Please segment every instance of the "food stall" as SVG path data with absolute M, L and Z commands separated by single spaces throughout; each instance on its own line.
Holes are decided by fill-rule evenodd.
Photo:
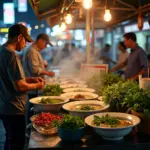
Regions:
M 34 106 L 35 115 L 31 117 L 31 132 L 29 136 L 29 150 L 51 149 L 73 149 L 77 150 L 80 149 L 95 150 L 100 149 L 113 150 L 113 149 L 117 150 L 121 149 L 126 150 L 134 149 L 141 150 L 146 150 L 150 149 L 150 97 L 150 93 L 140 88 L 137 83 L 130 81 L 126 81 L 117 75 L 115 74 L 109 74 L 106 72 L 98 72 L 85 79 L 79 74 L 64 76 L 62 75 L 55 78 L 46 80 L 46 85 L 42 91 L 40 96 L 29 100 Z M 115 11 L 112 22 L 99 25 L 99 29 L 105 24 L 105 27 L 113 25 L 136 16 L 140 13 L 146 13 L 149 9 L 150 2 L 146 0 L 138 3 L 135 1 L 127 1 L 125 2 L 121 0 L 103 1 L 99 1 L 93 0 L 94 9 L 86 10 L 83 14 L 81 6 L 81 0 L 69 0 L 39 1 L 30 0 L 36 14 L 39 19 L 46 19 L 50 26 L 57 24 L 66 13 L 71 12 L 78 11 L 81 18 L 84 13 L 86 20 L 82 19 L 83 22 L 86 22 L 86 39 L 87 43 L 86 54 L 86 63 L 92 63 L 91 56 L 94 55 L 94 39 L 92 42 L 92 52 L 90 49 L 90 43 L 89 39 L 90 35 L 90 23 L 92 17 L 92 30 L 94 31 L 96 24 L 96 11 L 102 12 L 108 10 L 107 7 Z M 93 1 L 87 0 L 87 6 L 84 2 L 85 8 L 90 8 Z M 105 16 L 106 22 L 110 18 L 110 14 Z M 74 27 L 68 24 L 68 28 L 72 28 Z M 139 30 L 143 24 L 139 24 Z M 77 22 L 82 20 L 81 19 L 76 19 Z
M 31 118 L 32 124 L 30 125 L 31 129 L 31 133 L 29 136 L 29 144 L 28 148 L 32 150 L 37 149 L 74 149 L 118 149 L 139 149 L 143 150 L 149 149 L 150 143 L 149 136 L 150 130 L 149 121 L 143 119 L 139 116 L 133 113 L 141 111 L 141 107 L 144 107 L 142 113 L 148 116 L 149 114 L 150 104 L 149 100 L 150 96 L 146 91 L 140 89 L 137 83 L 130 81 L 126 81 L 117 75 L 115 74 L 99 73 L 91 77 L 86 81 L 80 79 L 76 79 L 65 77 L 53 80 L 54 83 L 50 82 L 46 82 L 46 87 L 42 91 L 42 96 L 31 99 L 30 98 L 30 102 L 34 104 L 34 108 L 35 114 Z M 120 124 L 116 122 L 128 121 Z M 143 106 L 143 99 L 145 100 L 145 104 Z M 66 132 L 62 132 L 63 128 Z M 70 131 L 74 132 L 70 135 Z M 107 126 L 104 126 L 106 121 Z M 83 130 L 78 130 L 78 128 Z M 101 77 L 101 80 L 98 79 Z M 139 110 L 137 107 L 138 104 Z

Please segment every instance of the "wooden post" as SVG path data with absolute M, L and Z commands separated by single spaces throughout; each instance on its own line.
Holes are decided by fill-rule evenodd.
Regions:
M 91 57 L 92 55 L 91 59 L 92 57 L 92 63 L 94 63 L 94 56 L 95 42 L 95 32 L 94 28 L 95 24 L 94 19 L 94 8 L 92 8 L 92 13 L 91 20 L 91 24 L 92 28 L 91 26 L 92 30 L 92 46 Z
M 86 63 L 90 63 L 91 61 L 91 57 L 90 44 L 90 23 L 91 25 L 90 18 L 90 9 L 87 9 L 86 12 Z

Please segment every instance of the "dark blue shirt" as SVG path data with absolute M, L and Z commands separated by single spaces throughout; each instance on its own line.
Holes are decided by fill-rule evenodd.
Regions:
M 126 61 L 127 68 L 126 71 L 126 78 L 128 79 L 133 77 L 137 75 L 137 73 L 138 75 L 140 71 L 144 69 L 148 69 L 148 62 L 146 53 L 142 48 L 137 45 L 136 46 L 134 49 L 131 49 L 131 52 L 127 60 Z M 144 77 L 147 77 L 147 73 L 146 74 L 145 72 Z

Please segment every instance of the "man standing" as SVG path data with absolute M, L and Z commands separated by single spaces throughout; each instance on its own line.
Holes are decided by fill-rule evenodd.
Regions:
M 129 59 L 127 59 L 122 63 L 118 65 L 110 70 L 112 72 L 117 70 L 118 69 L 125 68 L 123 67 L 127 66 L 125 73 L 126 77 L 126 79 L 137 80 L 138 80 L 138 76 L 141 75 L 145 76 L 145 77 L 147 76 L 147 72 L 148 66 L 147 56 L 144 50 L 139 46 L 138 45 L 136 42 L 136 37 L 135 33 L 131 32 L 129 33 L 124 34 L 124 43 L 127 48 L 131 48 L 131 52 L 128 58 Z
M 47 47 L 47 43 L 48 44 L 52 46 L 52 44 L 50 42 L 48 34 L 42 33 L 38 35 L 36 41 L 29 47 L 24 49 L 23 52 L 23 58 L 22 63 L 23 61 L 23 67 L 25 72 L 25 76 L 28 77 L 40 77 L 44 78 L 44 74 L 45 75 L 52 77 L 54 76 L 54 72 L 50 71 L 49 73 L 45 68 L 45 63 L 42 57 L 41 52 L 41 51 Z M 27 103 L 27 113 L 26 117 L 27 124 L 30 123 L 30 118 L 33 114 L 34 113 L 30 111 L 31 107 L 34 105 L 28 102 Z M 38 90 L 31 90 L 33 91 L 29 91 L 28 94 L 29 99 L 33 98 L 38 96 Z
M 45 68 L 44 61 L 40 52 L 44 49 L 46 48 L 47 44 L 51 45 L 52 46 L 51 42 L 50 44 L 49 36 L 47 34 L 43 33 L 38 35 L 36 40 L 29 48 L 25 49 L 24 48 L 23 55 L 23 66 L 25 71 L 25 75 L 28 77 L 42 77 L 42 79 L 44 75 L 50 76 L 52 77 L 54 76 L 54 72 L 48 72 Z
M 27 28 L 21 24 L 15 24 L 9 28 L 8 36 L 8 40 L 5 44 L 0 47 L 0 117 L 3 123 L 6 133 L 5 150 L 23 150 L 24 145 L 25 133 L 25 105 L 27 100 L 27 96 L 26 91 L 36 89 L 40 89 L 44 87 L 44 84 L 43 79 L 39 78 L 25 78 L 24 72 L 21 64 L 20 57 L 17 55 L 16 50 L 20 50 L 24 48 L 26 46 L 26 42 L 31 42 L 33 41 L 29 35 L 28 34 Z
M 103 62 L 103 64 L 108 64 L 110 68 L 111 64 L 111 63 L 116 64 L 116 62 L 115 61 L 111 59 L 111 55 L 110 52 L 111 46 L 108 44 L 107 43 L 100 53 L 100 58 Z

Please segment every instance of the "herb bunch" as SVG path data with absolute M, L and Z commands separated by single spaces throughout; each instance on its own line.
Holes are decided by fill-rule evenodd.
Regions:
M 84 121 L 81 117 L 68 115 L 64 115 L 64 116 L 61 121 L 57 120 L 56 119 L 53 123 L 53 127 L 54 126 L 58 128 L 61 128 L 75 130 L 85 126 Z

